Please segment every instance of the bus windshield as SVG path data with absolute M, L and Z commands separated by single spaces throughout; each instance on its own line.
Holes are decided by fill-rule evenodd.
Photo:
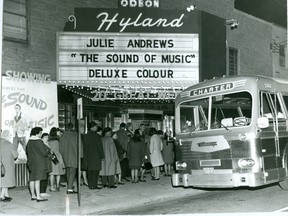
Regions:
M 248 126 L 251 121 L 252 97 L 250 93 L 242 91 L 242 92 L 213 96 L 196 100 L 187 101 L 180 103 L 180 123 L 181 133 L 194 132 L 199 131 L 220 129 L 224 129 L 229 130 L 229 128 L 244 126 Z

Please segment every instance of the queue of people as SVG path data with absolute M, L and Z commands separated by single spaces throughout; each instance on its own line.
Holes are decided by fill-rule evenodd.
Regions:
M 105 188 L 106 187 L 112 189 L 117 188 L 117 185 L 124 185 L 123 179 L 134 184 L 141 182 L 146 182 L 145 177 L 145 172 L 151 169 L 151 180 L 160 180 L 161 167 L 165 176 L 171 176 L 171 166 L 174 162 L 173 142 L 169 142 L 169 136 L 162 131 L 158 131 L 153 127 L 149 129 L 149 133 L 146 135 L 145 124 L 141 124 L 134 132 L 130 124 L 121 123 L 118 131 L 113 132 L 109 126 L 103 129 L 94 120 L 88 124 L 88 132 L 81 131 L 81 141 L 80 145 L 81 169 L 83 180 L 83 184 L 92 190 Z M 67 194 L 75 194 L 78 192 L 74 189 L 74 185 L 78 164 L 78 134 L 74 128 L 73 124 L 69 123 L 64 133 L 58 128 L 52 127 L 49 133 L 43 133 L 43 129 L 39 127 L 32 128 L 29 139 L 26 146 L 27 161 L 27 165 L 29 172 L 29 189 L 32 201 L 42 202 L 49 200 L 44 196 L 52 196 L 46 192 L 50 184 L 49 192 L 60 192 L 61 180 L 62 175 L 66 177 L 67 187 Z M 11 135 L 9 131 L 2 132 L 1 147 L 1 162 L 6 168 L 6 173 L 4 177 L 1 177 L 1 201 L 8 202 L 12 200 L 8 192 L 8 187 L 15 187 L 15 164 L 14 162 L 17 158 L 17 146 L 10 142 Z
M 49 133 L 43 133 L 43 129 L 40 127 L 35 127 L 31 129 L 30 136 L 25 149 L 27 157 L 27 167 L 29 171 L 29 191 L 31 195 L 31 200 L 39 202 L 47 201 L 49 199 L 43 198 L 50 195 L 47 192 L 48 185 L 50 179 L 50 191 L 59 191 L 59 177 L 64 174 L 64 163 L 61 155 L 59 151 L 59 136 L 60 129 L 56 128 L 52 128 Z M 17 147 L 19 147 L 10 141 L 12 135 L 9 130 L 5 130 L 2 132 L 1 145 L 1 162 L 5 168 L 5 173 L 1 177 L 1 201 L 8 202 L 12 200 L 8 193 L 8 188 L 14 187 L 16 186 L 15 167 L 15 161 L 18 156 Z M 58 161 L 56 165 L 51 162 L 55 154 Z M 56 176 L 56 183 L 54 186 L 54 179 Z

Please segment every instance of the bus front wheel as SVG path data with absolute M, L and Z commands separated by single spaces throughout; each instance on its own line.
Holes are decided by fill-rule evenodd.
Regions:
M 288 178 L 287 178 L 283 181 L 279 182 L 280 187 L 284 190 L 288 190 Z

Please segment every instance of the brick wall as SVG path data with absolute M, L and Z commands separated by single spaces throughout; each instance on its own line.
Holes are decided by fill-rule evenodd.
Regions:
M 226 34 L 227 40 L 227 45 L 238 49 L 240 54 L 239 59 L 239 74 L 258 74 L 270 76 L 273 76 L 273 66 L 272 55 L 269 48 L 272 38 L 273 29 L 271 24 L 242 12 L 234 9 L 234 0 L 205 0 L 177 1 L 169 0 L 166 2 L 172 5 L 168 8 L 174 7 L 178 9 L 183 9 L 192 4 L 196 5 L 196 8 L 223 18 L 226 19 L 237 19 L 240 23 L 237 29 L 231 30 L 228 26 Z
M 69 17 L 73 12 L 75 7 L 88 7 L 111 8 L 117 8 L 118 4 L 117 0 L 48 0 L 30 0 L 29 14 L 30 24 L 29 30 L 30 32 L 28 45 L 8 41 L 4 41 L 3 46 L 3 73 L 7 70 L 11 70 L 40 73 L 51 74 L 52 80 L 56 80 L 56 32 L 63 31 L 63 28 Z M 234 18 L 239 20 L 240 24 L 238 28 L 232 31 L 227 26 L 227 39 L 228 45 L 239 49 L 240 53 L 240 74 L 262 74 L 272 76 L 272 58 L 268 48 L 272 37 L 272 28 L 271 24 L 250 16 L 244 13 L 234 10 L 234 0 L 169 0 L 161 0 L 161 8 L 166 9 L 186 9 L 190 4 L 195 4 L 199 10 L 202 10 L 226 19 Z
M 3 74 L 7 70 L 24 71 L 26 72 L 43 73 L 51 75 L 52 80 L 56 80 L 56 32 L 63 31 L 64 26 L 68 19 L 69 15 L 74 14 L 74 7 L 99 7 L 99 6 L 108 8 L 117 7 L 117 1 L 95 0 L 53 0 L 46 1 L 44 0 L 30 0 L 29 13 L 30 24 L 29 31 L 29 45 L 6 41 L 3 42 Z

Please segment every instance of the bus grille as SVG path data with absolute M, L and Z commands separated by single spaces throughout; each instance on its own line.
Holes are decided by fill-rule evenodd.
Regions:
M 183 144 L 181 147 L 181 152 L 182 160 L 200 160 L 198 159 L 210 160 L 222 158 L 231 159 L 231 153 L 230 149 L 225 149 L 220 151 L 210 152 L 192 152 L 191 150 L 191 146 L 192 142 L 183 142 Z
M 232 167 L 232 160 L 231 149 L 225 149 L 220 151 L 208 152 L 199 152 L 191 151 L 191 146 L 192 142 L 186 141 L 188 142 L 182 142 L 181 148 L 178 161 L 179 160 L 185 161 L 187 164 L 187 170 L 196 169 L 203 169 L 203 167 L 214 167 L 220 169 L 231 169 Z

